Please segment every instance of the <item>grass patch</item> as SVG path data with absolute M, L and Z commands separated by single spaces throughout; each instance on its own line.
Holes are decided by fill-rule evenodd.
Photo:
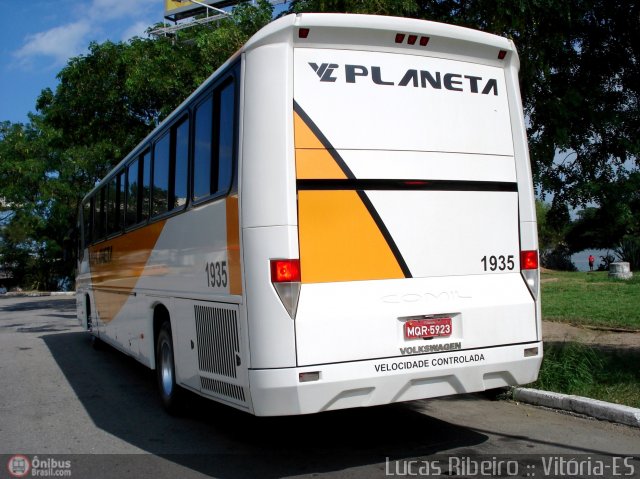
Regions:
M 552 272 L 541 274 L 542 304 L 542 311 L 543 319 L 581 325 L 586 325 L 635 330 L 640 330 L 640 275 L 636 274 L 631 280 L 610 279 L 607 272 L 595 272 L 589 273 L 579 272 Z
M 598 349 L 577 343 L 545 343 L 544 357 L 538 380 L 531 386 L 538 389 L 582 396 L 614 403 L 640 408 L 640 354 L 639 350 L 606 350 Z

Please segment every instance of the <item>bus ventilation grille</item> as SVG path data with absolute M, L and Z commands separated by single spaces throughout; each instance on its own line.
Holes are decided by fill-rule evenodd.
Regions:
M 244 388 L 238 383 L 238 367 L 240 363 L 240 355 L 237 314 L 236 310 L 209 306 L 195 305 L 195 315 L 198 361 L 200 373 L 200 385 L 203 393 L 208 392 L 214 395 L 223 397 L 233 402 L 246 403 Z
M 237 316 L 235 310 L 195 305 L 195 314 L 199 368 L 201 372 L 205 372 L 232 378 L 237 378 L 237 367 L 236 358 L 240 356 L 238 334 Z
M 207 390 L 223 396 L 226 396 L 240 401 L 245 402 L 245 397 L 243 387 L 223 381 L 205 377 L 200 377 L 202 390 Z

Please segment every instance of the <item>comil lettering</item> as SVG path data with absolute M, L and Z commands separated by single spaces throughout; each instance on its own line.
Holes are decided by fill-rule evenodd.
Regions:
M 353 84 L 368 80 L 377 85 L 407 87 L 440 90 L 444 89 L 449 91 L 464 92 L 486 95 L 498 96 L 498 84 L 495 78 L 484 79 L 483 77 L 458 73 L 447 73 L 435 71 L 408 69 L 401 77 L 395 78 L 384 74 L 380 66 L 370 66 L 346 64 L 344 68 L 344 79 L 346 83 Z M 319 64 L 310 62 L 309 64 L 321 82 L 335 82 L 340 78 L 336 76 L 341 69 L 340 65 L 333 63 L 325 63 Z

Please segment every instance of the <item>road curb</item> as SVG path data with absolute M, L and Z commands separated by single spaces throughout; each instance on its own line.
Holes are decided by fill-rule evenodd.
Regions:
M 63 292 L 56 291 L 52 292 L 35 292 L 9 292 L 2 295 L 0 297 L 10 298 L 33 297 L 58 296 L 75 296 L 76 292 L 75 291 Z
M 513 399 L 517 401 L 578 413 L 601 419 L 623 424 L 634 427 L 640 427 L 640 409 L 631 407 L 583 397 L 527 388 L 513 388 Z

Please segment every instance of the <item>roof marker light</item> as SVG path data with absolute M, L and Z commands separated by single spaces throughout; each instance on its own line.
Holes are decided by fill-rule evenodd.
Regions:
M 403 43 L 405 38 L 405 34 L 401 33 L 397 33 L 395 37 L 395 43 Z
M 420 45 L 424 47 L 425 45 L 426 47 L 429 41 L 429 37 L 423 36 L 420 39 Z
M 416 42 L 418 37 L 416 36 L 418 35 L 409 35 L 408 38 L 407 43 L 410 45 L 414 45 Z
M 498 54 L 498 59 L 502 60 L 506 57 L 507 51 L 503 50 L 500 50 Z
M 309 28 L 299 28 L 298 33 L 299 38 L 304 39 L 305 39 L 308 37 L 310 30 Z

